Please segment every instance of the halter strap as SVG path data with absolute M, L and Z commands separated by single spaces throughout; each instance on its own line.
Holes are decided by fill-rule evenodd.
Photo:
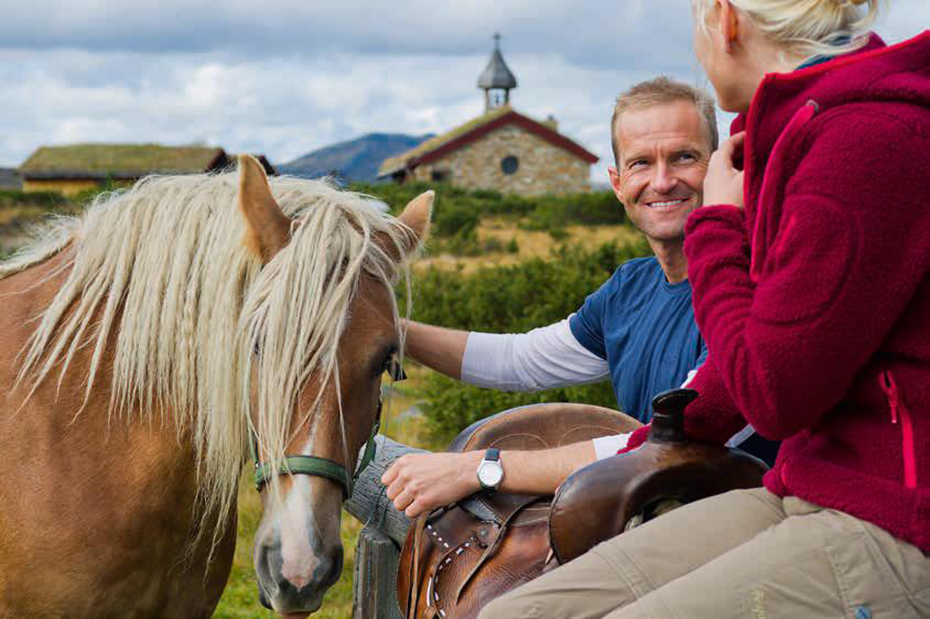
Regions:
M 286 455 L 278 464 L 278 475 L 294 475 L 301 474 L 326 478 L 339 484 L 343 491 L 343 500 L 347 499 L 352 494 L 354 483 L 375 457 L 376 449 L 375 437 L 380 429 L 380 424 L 382 404 L 379 399 L 376 421 L 373 426 L 362 457 L 359 462 L 354 476 L 349 476 L 345 466 L 332 460 L 316 456 L 296 455 Z M 255 465 L 254 480 L 258 492 L 272 477 L 274 468 L 270 462 L 261 463 L 258 457 L 257 440 L 253 434 L 249 441 L 250 454 Z

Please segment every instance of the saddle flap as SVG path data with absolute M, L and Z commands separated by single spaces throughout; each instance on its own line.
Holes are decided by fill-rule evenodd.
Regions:
M 468 619 L 475 618 L 487 602 L 540 575 L 545 568 L 549 545 L 546 518 L 538 518 L 521 526 L 480 520 L 458 506 L 453 506 L 432 520 L 420 519 L 416 524 L 420 529 L 409 534 L 402 550 L 398 569 L 397 588 L 402 614 L 409 619 L 441 616 Z M 533 505 L 533 498 L 523 497 L 527 510 Z

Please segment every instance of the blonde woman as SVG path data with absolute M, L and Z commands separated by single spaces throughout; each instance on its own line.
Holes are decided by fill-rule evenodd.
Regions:
M 694 438 L 720 442 L 747 421 L 764 437 L 785 441 L 762 489 L 735 492 L 693 503 L 596 547 L 590 553 L 491 604 L 480 617 L 683 617 L 848 617 L 856 619 L 930 617 L 930 318 L 930 33 L 889 48 L 869 30 L 880 0 L 693 0 L 696 52 L 724 109 L 740 113 L 733 136 L 712 159 L 704 186 L 704 205 L 688 218 L 685 247 L 697 321 L 711 353 L 692 385 L 702 395 L 687 411 L 686 428 Z M 626 449 L 640 445 L 646 431 L 637 431 Z

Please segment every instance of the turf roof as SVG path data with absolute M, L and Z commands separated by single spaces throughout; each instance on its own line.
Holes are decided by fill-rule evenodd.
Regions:
M 224 152 L 221 148 L 198 146 L 165 146 L 157 144 L 113 144 L 90 143 L 62 146 L 40 147 L 19 167 L 20 173 L 28 177 L 53 177 L 57 175 L 68 177 L 93 177 L 133 178 L 155 173 L 193 173 L 206 171 L 212 162 Z

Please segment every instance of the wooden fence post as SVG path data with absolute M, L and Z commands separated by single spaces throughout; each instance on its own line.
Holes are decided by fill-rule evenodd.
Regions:
M 392 462 L 402 455 L 425 451 L 407 446 L 380 435 L 376 438 L 377 446 L 376 457 L 356 481 L 353 494 L 345 504 L 346 510 L 365 524 L 360 533 L 356 549 L 356 559 L 353 588 L 353 619 L 403 619 L 396 598 L 396 574 L 399 557 L 399 546 L 403 544 L 410 521 L 403 513 L 397 511 L 385 493 L 385 488 L 380 481 L 381 477 Z
M 356 558 L 353 588 L 353 619 L 402 619 L 396 597 L 396 575 L 399 556 L 399 552 L 394 542 L 380 531 L 370 526 L 365 526 L 360 533 L 356 551 Z

